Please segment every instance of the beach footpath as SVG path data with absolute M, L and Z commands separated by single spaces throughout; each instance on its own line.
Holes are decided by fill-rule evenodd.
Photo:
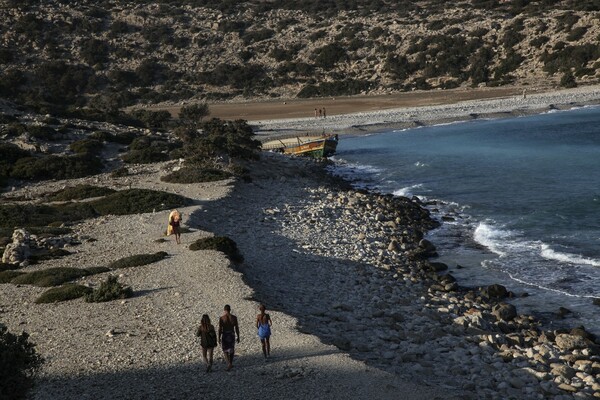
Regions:
M 169 163 L 132 167 L 127 177 L 117 178 L 104 174 L 89 178 L 33 184 L 9 193 L 12 198 L 35 198 L 66 186 L 86 183 L 118 189 L 141 188 L 177 193 L 194 200 L 194 205 L 178 208 L 183 215 L 184 230 L 181 246 L 170 237 L 164 237 L 169 210 L 125 216 L 107 215 L 73 225 L 73 241 L 81 244 L 66 247 L 73 254 L 27 267 L 31 271 L 58 266 L 79 268 L 104 266 L 128 256 L 164 251 L 169 255 L 163 261 L 117 271 L 118 280 L 134 290 L 133 298 L 102 303 L 87 303 L 80 299 L 51 304 L 34 304 L 35 299 L 46 289 L 29 285 L 0 284 L 2 321 L 13 332 L 27 331 L 44 361 L 30 399 L 215 399 L 308 398 L 331 399 L 348 398 L 367 399 L 430 399 L 467 398 L 443 386 L 413 382 L 405 377 L 350 357 L 348 352 L 306 331 L 296 317 L 270 301 L 266 303 L 273 320 L 272 357 L 264 361 L 254 325 L 259 303 L 256 292 L 243 281 L 248 269 L 273 263 L 273 256 L 263 251 L 281 243 L 257 243 L 254 248 L 247 245 L 254 232 L 254 217 L 263 218 L 263 213 L 250 217 L 245 206 L 268 208 L 271 190 L 286 192 L 284 164 L 254 164 L 256 170 L 270 177 L 267 181 L 258 178 L 255 183 L 235 182 L 231 180 L 203 184 L 181 185 L 161 182 L 159 178 L 177 164 Z M 203 313 L 208 314 L 215 325 L 226 303 L 240 320 L 241 342 L 237 345 L 233 371 L 226 372 L 221 350 L 216 349 L 214 370 L 207 375 L 201 356 L 199 340 L 193 335 Z M 222 253 L 214 251 L 191 251 L 188 246 L 196 240 L 218 233 L 209 228 L 210 223 L 221 227 L 236 226 L 247 231 L 244 236 L 237 231 L 223 232 L 242 245 L 243 256 L 249 261 L 234 269 Z M 265 198 L 239 198 L 236 189 L 243 186 L 264 189 Z M 95 287 L 113 271 L 79 279 L 78 283 Z M 313 282 L 314 286 L 326 289 L 325 282 Z M 265 186 L 270 182 L 277 182 L 273 187 Z M 290 246 L 285 253 L 294 254 Z M 274 276 L 263 276 L 266 282 Z
M 494 281 L 482 287 L 462 287 L 447 265 L 435 261 L 436 245 L 422 238 L 427 231 L 438 226 L 420 200 L 355 190 L 324 172 L 322 162 L 286 158 L 276 154 L 265 154 L 259 168 L 252 168 L 251 183 L 237 184 L 230 195 L 206 207 L 205 212 L 193 216 L 193 220 L 205 229 L 234 238 L 245 258 L 239 269 L 257 299 L 271 309 L 281 310 L 297 319 L 298 329 L 340 349 L 369 366 L 415 383 L 441 388 L 462 398 L 485 399 L 564 399 L 600 397 L 600 385 L 596 378 L 600 370 L 600 349 L 595 336 L 581 328 L 549 329 L 533 316 L 522 314 L 510 301 L 516 295 Z

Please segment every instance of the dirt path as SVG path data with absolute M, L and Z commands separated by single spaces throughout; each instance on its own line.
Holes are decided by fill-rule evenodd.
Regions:
M 313 117 L 316 109 L 326 110 L 327 116 L 408 107 L 447 104 L 453 104 L 461 101 L 483 99 L 498 98 L 519 95 L 523 92 L 523 87 L 499 87 L 495 88 L 459 89 L 428 91 L 417 91 L 374 96 L 331 97 L 315 99 L 296 99 L 237 102 L 227 103 L 209 103 L 210 116 L 227 120 L 245 119 L 251 121 L 256 120 Z M 173 116 L 177 116 L 181 105 L 158 105 L 147 108 L 151 110 L 168 110 Z M 540 87 L 534 88 L 527 88 L 527 93 L 538 93 L 553 90 L 553 88 Z

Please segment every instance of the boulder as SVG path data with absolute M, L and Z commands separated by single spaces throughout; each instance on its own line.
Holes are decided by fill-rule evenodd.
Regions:
M 555 340 L 556 344 L 561 350 L 566 351 L 571 351 L 571 350 L 588 348 L 592 344 L 590 340 L 578 335 L 564 334 L 558 334 Z
M 509 292 L 507 290 L 503 285 L 497 284 L 493 284 L 481 289 L 482 295 L 483 295 L 489 298 L 495 298 L 500 299 L 508 297 Z
M 492 313 L 498 320 L 509 321 L 513 320 L 517 315 L 516 307 L 514 305 L 505 303 L 499 303 L 492 308 Z
M 2 262 L 9 264 L 20 264 L 26 261 L 31 255 L 31 241 L 30 234 L 23 229 L 17 229 L 13 232 L 12 239 L 12 243 L 7 244 L 2 257 Z

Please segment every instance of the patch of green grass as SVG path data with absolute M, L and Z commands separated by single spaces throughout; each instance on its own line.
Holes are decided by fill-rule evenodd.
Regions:
M 152 254 L 140 254 L 122 258 L 113 262 L 109 266 L 109 268 L 114 269 L 127 268 L 141 266 L 157 262 L 162 260 L 168 256 L 168 253 L 162 251 Z
M 93 185 L 82 184 L 75 186 L 66 188 L 49 194 L 48 199 L 50 201 L 65 201 L 86 199 L 89 198 L 105 196 L 116 192 L 116 190 L 110 188 L 93 186 Z
M 35 301 L 36 304 L 42 304 L 53 303 L 71 300 L 79 298 L 84 296 L 92 292 L 91 288 L 82 285 L 76 284 L 71 284 L 69 283 L 64 285 L 57 287 L 52 288 L 46 291 L 39 297 Z
M 11 270 L 0 271 L 0 284 L 3 283 L 10 283 L 12 280 L 21 275 L 22 275 L 26 274 L 23 272 Z
M 173 183 L 189 184 L 194 183 L 209 182 L 218 181 L 230 178 L 232 174 L 228 172 L 215 169 L 207 168 L 185 167 L 183 168 L 161 177 L 161 181 Z
M 216 236 L 207 238 L 199 239 L 190 245 L 189 249 L 193 251 L 204 250 L 214 250 L 219 251 L 225 254 L 232 262 L 239 263 L 243 262 L 243 257 L 239 251 L 235 242 L 231 239 L 227 237 L 221 236 Z
M 14 284 L 29 284 L 40 287 L 46 287 L 57 286 L 62 284 L 82 277 L 104 272 L 107 272 L 109 269 L 101 267 L 86 269 L 63 267 L 56 267 L 37 271 L 21 274 L 13 278 L 10 282 Z
M 106 281 L 101 284 L 98 288 L 93 290 L 92 292 L 85 295 L 85 302 L 105 302 L 118 299 L 123 299 L 131 297 L 133 295 L 133 291 L 131 287 L 125 286 L 119 283 L 116 276 L 109 276 Z
M 179 195 L 163 192 L 146 189 L 130 189 L 117 192 L 95 201 L 88 203 L 102 215 L 125 215 L 150 212 L 175 208 L 182 206 L 191 204 L 191 200 Z

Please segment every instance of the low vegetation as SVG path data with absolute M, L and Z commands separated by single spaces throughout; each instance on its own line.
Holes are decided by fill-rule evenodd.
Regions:
M 226 171 L 213 168 L 185 167 L 161 177 L 161 181 L 172 183 L 188 184 L 195 183 L 219 181 L 232 177 L 232 174 Z
M 24 272 L 12 270 L 5 270 L 0 272 L 0 284 L 9 283 L 15 278 L 25 274 Z
M 242 254 L 238 251 L 237 244 L 233 240 L 227 237 L 221 236 L 216 236 L 207 238 L 199 239 L 190 245 L 189 249 L 193 251 L 204 250 L 212 250 L 219 251 L 225 254 L 232 262 L 239 263 L 243 262 L 243 258 Z
M 94 269 L 85 269 L 65 267 L 55 267 L 21 274 L 13 278 L 10 282 L 14 284 L 28 284 L 40 287 L 49 287 L 56 286 L 87 276 L 104 272 L 108 272 L 109 268 L 103 268 L 99 267 Z
M 69 203 L 58 206 L 43 204 L 6 204 L 0 205 L 0 228 L 29 227 L 41 227 L 49 225 L 59 225 L 65 223 L 70 223 L 96 217 L 100 215 L 125 215 L 150 212 L 178 207 L 191 204 L 191 200 L 179 195 L 146 189 L 129 189 L 110 194 L 102 198 L 82 203 Z M 52 228 L 59 230 L 63 228 Z
M 16 400 L 25 399 L 28 391 L 33 385 L 33 381 L 34 375 L 41 365 L 43 360 L 35 350 L 35 345 L 29 340 L 29 336 L 25 331 L 18 335 L 9 332 L 6 326 L 0 324 L 0 398 L 10 400 Z
M 182 196 L 170 193 L 145 189 L 128 189 L 111 194 L 101 199 L 90 202 L 91 207 L 102 215 L 125 215 L 151 212 L 179 207 L 191 204 L 191 200 Z
M 122 258 L 113 262 L 109 264 L 109 268 L 114 269 L 128 268 L 146 265 L 160 261 L 167 257 L 168 253 L 162 251 L 152 254 L 140 254 Z
M 133 296 L 133 291 L 131 287 L 119 283 L 116 276 L 109 276 L 106 281 L 102 282 L 100 286 L 89 293 L 85 294 L 85 302 L 105 302 L 120 299 L 128 298 Z
M 62 302 L 80 298 L 92 292 L 92 289 L 84 285 L 68 283 L 57 287 L 52 288 L 46 291 L 35 300 L 35 304 L 42 304 Z
M 101 187 L 85 184 L 80 185 L 71 186 L 49 194 L 47 198 L 50 201 L 63 201 L 80 200 L 90 198 L 105 196 L 116 192 L 116 190 L 105 187 Z
M 101 173 L 103 169 L 103 165 L 99 158 L 87 154 L 83 155 L 62 156 L 54 155 L 50 155 L 38 157 L 31 157 L 21 158 L 14 163 L 10 170 L 10 177 L 18 179 L 29 180 L 68 179 L 80 178 Z

